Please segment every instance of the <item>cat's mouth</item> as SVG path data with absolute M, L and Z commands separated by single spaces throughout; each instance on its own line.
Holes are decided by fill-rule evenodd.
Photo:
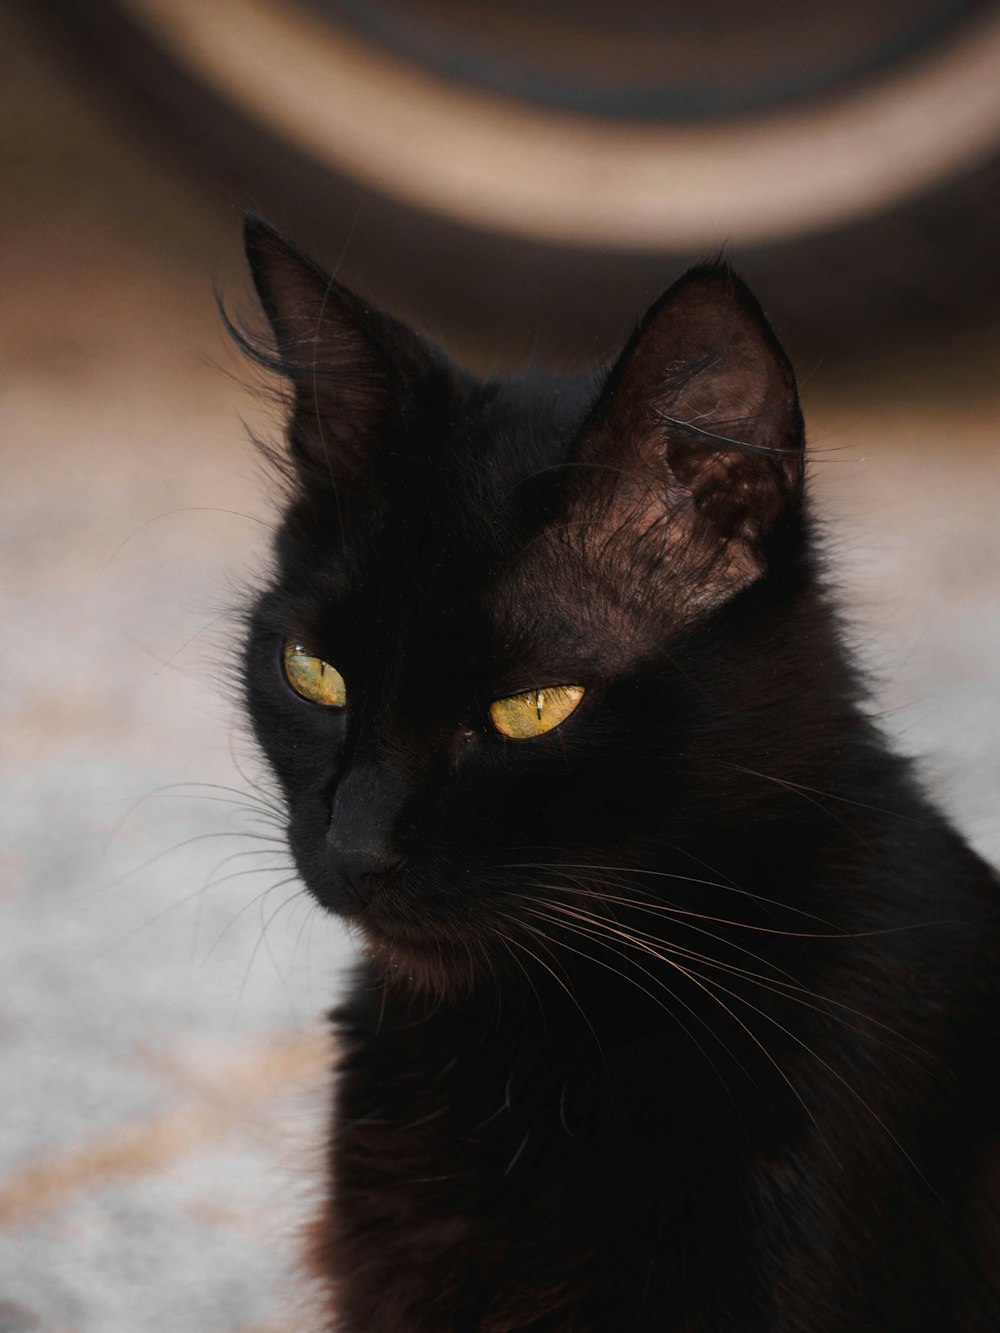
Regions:
M 383 956 L 416 956 L 449 943 L 449 931 L 439 929 L 432 920 L 419 922 L 412 919 L 412 913 L 402 914 L 392 902 L 390 895 L 386 895 L 387 901 L 374 900 L 366 904 L 363 909 L 352 912 L 350 919 L 374 951 Z
M 360 928 L 368 955 L 392 975 L 410 975 L 426 958 L 430 948 L 429 941 L 419 942 L 409 938 L 389 933 L 367 921 Z
M 382 958 L 400 958 L 424 951 L 434 944 L 434 931 L 431 922 L 416 920 L 413 907 L 404 900 L 396 888 L 384 877 L 383 881 L 362 896 L 346 887 L 339 911 L 361 935 L 373 953 Z
M 442 996 L 469 985 L 486 965 L 486 959 L 494 953 L 489 912 L 471 910 L 469 896 L 443 901 L 426 892 L 422 893 L 411 884 L 403 885 L 387 876 L 363 903 L 355 898 L 343 913 L 366 953 L 387 978 Z
M 308 887 L 322 907 L 345 922 L 365 953 L 385 976 L 440 994 L 468 984 L 495 951 L 494 928 L 499 927 L 469 888 L 471 870 L 456 867 L 448 877 L 437 864 L 432 871 L 411 861 L 354 883 L 342 873 L 327 873 L 321 878 L 304 876 Z
M 366 953 L 386 981 L 402 985 L 405 989 L 439 999 L 454 998 L 467 991 L 476 980 L 478 971 L 468 944 L 455 939 L 447 930 L 437 930 L 430 924 L 424 929 L 390 929 L 368 917 L 354 920 L 361 934 Z

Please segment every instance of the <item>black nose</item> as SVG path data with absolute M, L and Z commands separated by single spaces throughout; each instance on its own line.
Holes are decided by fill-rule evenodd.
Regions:
M 378 878 L 402 866 L 405 860 L 402 856 L 380 848 L 360 846 L 340 847 L 333 841 L 331 848 L 338 871 L 357 896 L 364 900 L 369 898 Z
M 368 901 L 380 878 L 399 868 L 405 859 L 396 849 L 396 831 L 407 794 L 400 781 L 380 764 L 363 761 L 354 765 L 341 781 L 335 794 L 327 836 L 327 843 L 332 863 L 347 888 L 364 903 Z

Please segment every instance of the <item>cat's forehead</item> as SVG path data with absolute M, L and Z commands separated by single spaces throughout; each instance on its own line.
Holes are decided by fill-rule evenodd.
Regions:
M 498 522 L 529 503 L 521 491 L 527 482 L 561 464 L 598 393 L 598 378 L 592 371 L 565 376 L 525 371 L 511 378 L 474 383 L 459 398 L 441 440 L 443 462 L 451 467 L 451 477 L 461 498 L 468 504 L 493 498 Z
M 427 655 L 466 657 L 470 651 L 482 654 L 489 665 L 505 660 L 542 669 L 549 658 L 587 655 L 588 634 L 575 618 L 557 564 L 540 575 L 530 556 L 557 512 L 567 470 L 566 455 L 594 399 L 593 377 L 524 376 L 514 381 L 476 386 L 457 404 L 449 420 L 408 420 L 395 446 L 383 454 L 374 486 L 364 480 L 353 497 L 342 494 L 326 511 L 330 579 L 317 572 L 314 582 L 316 619 L 323 621 L 326 605 L 346 604 L 351 630 L 376 654 L 383 640 L 404 645 L 410 662 Z M 343 514 L 349 514 L 344 544 L 339 539 Z
M 594 374 L 570 377 L 528 376 L 473 391 L 444 430 L 430 443 L 423 463 L 419 447 L 407 451 L 408 467 L 396 466 L 387 479 L 387 500 L 382 519 L 369 538 L 364 584 L 397 607 L 395 632 L 407 640 L 409 653 L 419 656 L 429 644 L 436 652 L 445 639 L 462 652 L 482 651 L 488 669 L 548 678 L 552 671 L 572 674 L 619 666 L 636 648 L 620 601 L 632 599 L 633 587 L 621 590 L 604 579 L 565 508 L 579 470 L 570 460 L 573 444 L 599 392 Z
M 366 561 L 372 568 L 405 565 L 425 586 L 493 582 L 552 517 L 568 465 L 567 454 L 596 394 L 592 375 L 564 377 L 524 374 L 512 380 L 472 384 L 451 405 L 447 417 L 431 413 L 404 421 L 398 441 L 380 458 L 369 512 L 358 510 L 359 526 L 365 537 Z

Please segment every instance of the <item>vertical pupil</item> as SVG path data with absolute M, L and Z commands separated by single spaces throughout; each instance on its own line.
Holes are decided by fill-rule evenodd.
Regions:
M 542 714 L 544 699 L 544 691 L 538 691 L 536 697 L 536 702 L 537 718 L 540 722 L 542 718 Z

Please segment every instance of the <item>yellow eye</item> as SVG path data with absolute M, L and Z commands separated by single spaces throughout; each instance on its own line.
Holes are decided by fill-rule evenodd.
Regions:
M 536 737 L 550 731 L 561 723 L 576 709 L 584 694 L 584 687 L 577 685 L 561 685 L 525 692 L 494 701 L 490 707 L 490 718 L 496 730 L 505 736 L 516 739 Z
M 298 694 L 309 701 L 329 707 L 342 708 L 346 706 L 346 685 L 340 672 L 330 664 L 308 653 L 302 645 L 289 642 L 283 650 L 283 662 L 285 674 L 289 683 Z

